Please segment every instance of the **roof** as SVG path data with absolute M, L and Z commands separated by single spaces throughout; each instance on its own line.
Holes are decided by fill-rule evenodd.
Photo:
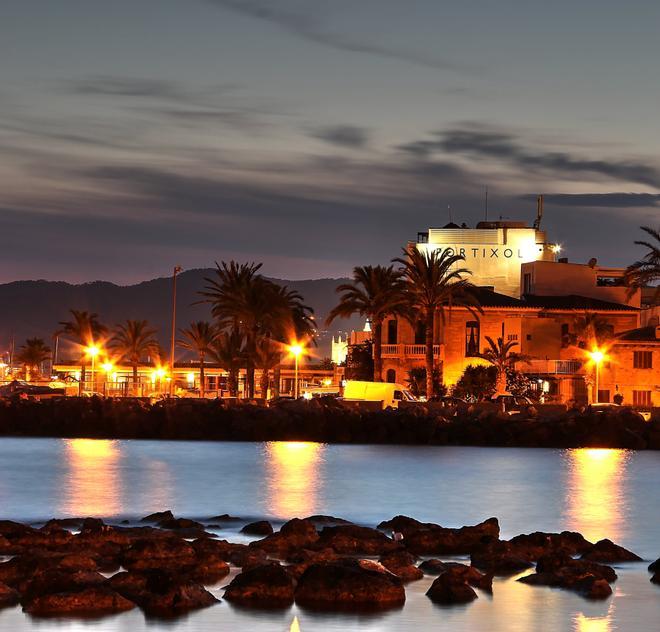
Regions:
M 578 295 L 550 296 L 524 295 L 522 302 L 527 306 L 550 310 L 582 310 L 605 311 L 626 311 L 637 312 L 638 308 L 631 306 Z
M 477 287 L 472 291 L 482 307 L 497 307 L 520 308 L 526 308 L 531 307 L 522 301 L 516 298 L 496 292 L 489 288 L 488 287 Z
M 654 342 L 660 342 L 660 340 L 656 334 L 656 326 L 648 326 L 635 329 L 624 332 L 617 336 L 617 340 L 622 341 L 631 341 Z

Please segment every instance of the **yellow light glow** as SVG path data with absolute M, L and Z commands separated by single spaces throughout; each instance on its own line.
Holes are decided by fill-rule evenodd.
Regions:
M 192 385 L 195 381 L 195 374 L 194 372 L 190 372 L 188 373 L 187 374 L 187 382 Z
M 109 374 L 113 371 L 114 367 L 114 365 L 110 362 L 106 362 L 101 365 L 101 367 L 105 373 Z
M 553 244 L 551 247 L 551 251 L 556 254 L 557 254 L 561 253 L 562 249 L 562 246 L 559 244 Z
M 96 345 L 90 345 L 85 348 L 85 353 L 89 356 L 93 358 L 99 355 L 100 351 L 100 348 Z
M 331 386 L 332 384 L 332 379 L 328 378 L 327 378 L 323 380 L 323 385 L 326 386 Z
M 303 353 L 304 349 L 301 345 L 296 343 L 296 344 L 289 345 L 288 349 L 289 353 L 295 357 L 299 357 Z
M 155 375 L 158 379 L 162 379 L 163 378 L 167 375 L 167 371 L 161 367 L 155 370 Z
M 613 607 L 611 603 L 606 616 L 596 617 L 586 616 L 582 613 L 578 613 L 574 620 L 575 624 L 575 632 L 610 632 L 611 628 L 611 622 Z
M 569 464 L 567 487 L 567 513 L 569 529 L 583 534 L 588 540 L 595 541 L 605 537 L 620 539 L 626 527 L 624 517 L 627 496 L 624 489 L 626 468 L 628 457 L 625 450 L 603 449 L 575 449 L 567 452 Z
M 590 352 L 589 355 L 591 359 L 594 363 L 599 364 L 605 359 L 605 354 L 600 350 L 596 348 Z
M 319 470 L 325 445 L 309 442 L 267 442 L 266 447 L 266 481 L 268 481 L 266 503 L 269 514 L 282 519 L 287 519 L 298 516 L 305 516 L 313 514 L 317 508 L 320 481 Z
M 290 632 L 301 632 L 301 630 L 297 616 L 294 616 L 294 618 L 291 624 L 290 628 Z

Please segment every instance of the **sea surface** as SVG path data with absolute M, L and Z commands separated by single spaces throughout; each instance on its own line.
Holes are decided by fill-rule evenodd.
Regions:
M 225 512 L 249 521 L 263 517 L 280 524 L 288 518 L 327 513 L 370 526 L 399 513 L 453 527 L 476 523 L 491 516 L 499 517 L 503 538 L 534 531 L 577 530 L 593 541 L 606 536 L 639 554 L 646 562 L 618 566 L 613 598 L 593 603 L 569 592 L 517 583 L 514 578 L 495 579 L 492 597 L 480 591 L 478 600 L 466 606 L 439 607 L 423 595 L 432 581 L 430 577 L 407 585 L 407 603 L 402 609 L 375 615 L 322 615 L 294 607 L 280 612 L 250 611 L 223 603 L 172 621 L 149 620 L 138 610 L 94 621 L 32 620 L 17 607 L 0 611 L 0 631 L 79 632 L 214 631 L 283 632 L 295 629 L 294 616 L 302 632 L 359 630 L 376 632 L 443 630 L 455 632 L 527 632 L 531 631 L 630 632 L 657 630 L 660 623 L 660 587 L 650 584 L 646 565 L 660 556 L 660 453 L 596 449 L 577 450 L 329 445 L 299 442 L 235 443 L 90 440 L 86 439 L 0 439 L 0 517 L 38 524 L 52 517 L 94 516 L 135 521 L 148 513 L 170 508 L 178 516 L 203 520 Z M 246 541 L 238 532 L 241 522 L 217 533 L 233 541 Z M 220 598 L 226 580 L 210 589 Z

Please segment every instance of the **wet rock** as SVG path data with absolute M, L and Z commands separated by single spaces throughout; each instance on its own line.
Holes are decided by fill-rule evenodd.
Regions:
M 19 603 L 19 593 L 14 589 L 6 585 L 7 584 L 0 583 L 0 608 L 10 607 L 15 605 Z
M 378 524 L 377 528 L 382 530 L 399 532 L 405 535 L 404 536 L 416 531 L 441 527 L 439 525 L 431 523 L 423 523 L 413 518 L 402 515 L 398 515 L 390 520 L 384 521 Z
M 335 562 L 316 564 L 311 565 L 300 578 L 295 593 L 295 602 L 302 606 L 330 611 L 346 609 L 384 609 L 402 606 L 405 601 L 405 593 L 401 580 L 385 569 L 379 570 L 374 563 L 364 564 L 356 560 L 343 560 Z
M 287 572 L 295 579 L 299 579 L 307 568 L 316 563 L 337 561 L 340 557 L 335 551 L 329 548 L 317 550 L 300 549 L 288 556 L 286 560 L 289 564 L 286 568 Z
M 629 561 L 640 561 L 642 558 L 630 551 L 614 543 L 608 539 L 604 539 L 597 542 L 582 554 L 581 559 L 604 563 L 608 564 L 613 563 Z
M 504 576 L 514 574 L 527 569 L 533 567 L 533 563 L 528 557 L 524 557 L 517 548 L 512 546 L 509 542 L 497 540 L 489 540 L 482 544 L 474 547 L 470 554 L 471 564 L 481 570 L 499 576 Z
M 279 564 L 272 563 L 255 567 L 245 570 L 234 578 L 227 588 L 224 594 L 225 599 L 245 606 L 260 607 L 287 607 L 294 603 L 294 582 L 290 574 Z
M 194 520 L 183 518 L 170 518 L 157 522 L 158 526 L 164 529 L 173 530 L 204 530 L 204 525 Z
M 655 572 L 653 573 L 660 571 L 660 558 L 655 561 L 651 563 L 648 567 L 649 572 Z
M 232 522 L 241 521 L 241 518 L 229 515 L 230 514 L 225 514 L 227 513 L 215 516 L 209 518 L 207 522 Z
M 171 510 L 164 510 L 166 511 L 157 512 L 153 513 L 141 518 L 140 522 L 160 523 L 160 522 L 174 519 L 174 516 Z
M 430 559 L 424 561 L 420 564 L 418 568 L 428 575 L 439 575 L 444 572 L 447 568 L 447 564 L 439 559 Z
M 399 577 L 402 581 L 407 582 L 420 579 L 424 576 L 424 572 L 415 566 L 415 563 L 417 558 L 407 551 L 396 551 L 382 556 L 379 561 L 385 568 Z
M 261 564 L 266 562 L 267 558 L 266 552 L 261 549 L 243 544 L 230 543 L 225 540 L 211 540 L 204 538 L 193 541 L 191 544 L 196 553 L 198 560 L 203 562 L 218 559 L 225 561 L 240 567 L 252 566 Z
M 403 543 L 407 549 L 418 555 L 429 555 L 438 554 L 455 555 L 468 554 L 485 540 L 499 537 L 499 524 L 497 518 L 491 518 L 477 525 L 461 527 L 457 529 L 440 527 L 436 525 L 412 531 L 404 531 L 404 538 Z
M 535 560 L 553 550 L 563 550 L 568 552 L 572 555 L 576 555 L 584 553 L 594 545 L 587 540 L 579 533 L 575 532 L 564 531 L 560 533 L 535 532 L 528 534 L 522 534 L 515 537 L 508 541 L 514 551 L 521 557 L 532 560 Z
M 340 518 L 332 516 L 316 514 L 316 515 L 309 516 L 305 519 L 312 522 L 316 525 L 330 526 L 337 525 L 345 525 L 352 524 L 350 521 Z
M 616 572 L 609 566 L 587 560 L 579 559 L 575 559 L 568 553 L 564 551 L 560 551 L 540 557 L 537 563 L 536 569 L 538 573 L 557 573 L 567 576 L 577 576 L 590 574 L 603 579 L 610 583 L 616 581 L 617 577 Z
M 294 518 L 286 523 L 281 527 L 280 531 L 272 534 L 263 539 L 250 543 L 250 547 L 259 548 L 272 555 L 284 558 L 293 551 L 299 548 L 311 547 L 319 540 L 319 535 L 314 525 L 311 521 Z
M 105 586 L 88 587 L 78 592 L 55 593 L 37 597 L 26 607 L 25 611 L 34 616 L 76 616 L 98 616 L 130 610 L 135 607 L 134 603 Z
M 77 592 L 86 588 L 102 585 L 107 579 L 98 572 L 81 570 L 75 571 L 67 571 L 57 568 L 36 570 L 32 576 L 20 585 L 19 590 L 22 595 L 21 599 L 24 606 L 32 602 L 35 598 L 50 594 Z
M 319 536 L 317 546 L 332 549 L 339 554 L 362 555 L 380 555 L 401 549 L 401 545 L 389 538 L 379 530 L 355 525 L 337 525 L 323 528 Z
M 168 538 L 144 539 L 135 541 L 121 556 L 121 562 L 124 567 L 130 570 L 170 569 L 174 570 L 186 566 L 195 565 L 196 557 L 195 551 L 191 545 L 183 540 L 173 537 Z
M 246 525 L 241 529 L 241 533 L 252 535 L 256 535 L 265 536 L 269 535 L 273 533 L 273 528 L 270 522 L 263 520 L 265 521 L 258 521 L 250 523 Z
M 181 614 L 188 611 L 208 607 L 219 601 L 200 584 L 185 578 L 177 573 L 153 570 L 134 572 L 125 572 L 119 573 L 108 580 L 108 585 L 120 594 L 139 605 L 147 614 L 166 617 Z
M 652 583 L 660 585 L 660 571 L 657 571 L 650 579 L 650 580 Z
M 437 577 L 426 593 L 427 596 L 435 603 L 446 605 L 468 603 L 478 598 L 477 594 L 472 587 L 468 584 L 465 574 L 455 569 L 449 569 Z

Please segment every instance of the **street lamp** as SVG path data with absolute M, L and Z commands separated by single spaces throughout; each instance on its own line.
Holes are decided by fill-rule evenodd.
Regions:
M 595 402 L 598 403 L 599 397 L 598 395 L 599 391 L 599 376 L 600 364 L 604 361 L 605 355 L 602 351 L 597 348 L 593 348 L 595 349 L 589 353 L 590 358 L 594 363 L 596 368 L 595 373 Z
M 92 344 L 85 348 L 85 353 L 90 357 L 92 362 L 91 369 L 92 379 L 91 377 L 92 385 L 92 392 L 95 392 L 95 358 L 99 355 L 100 351 L 99 347 L 94 344 Z
M 172 378 L 169 383 L 169 394 L 171 397 L 173 393 L 174 379 L 173 381 L 174 373 L 175 338 L 176 322 L 176 280 L 177 274 L 181 272 L 183 268 L 179 265 L 176 265 L 173 270 L 173 274 L 172 279 L 173 283 L 172 300 L 171 336 L 170 357 L 170 374 Z
M 293 344 L 288 347 L 289 353 L 293 355 L 295 360 L 294 383 L 294 398 L 298 399 L 299 392 L 298 375 L 299 361 L 299 357 L 303 354 L 304 348 L 299 344 Z

